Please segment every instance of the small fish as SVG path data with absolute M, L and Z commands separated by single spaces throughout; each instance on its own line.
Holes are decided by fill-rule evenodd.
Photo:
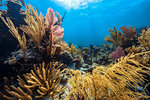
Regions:
M 12 57 L 14 58 L 9 58 L 9 60 L 4 61 L 4 64 L 8 64 L 11 65 L 16 64 L 17 60 L 16 61 L 16 57 Z

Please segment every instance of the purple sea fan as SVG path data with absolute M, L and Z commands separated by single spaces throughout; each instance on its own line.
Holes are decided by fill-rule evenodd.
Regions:
M 125 37 L 130 38 L 128 39 L 133 39 L 136 35 L 137 34 L 135 26 L 133 29 L 131 26 L 127 27 L 128 26 L 124 26 L 120 28 L 123 32 Z
M 117 46 L 116 52 L 115 50 L 112 54 L 112 59 L 114 60 L 120 58 L 121 56 L 125 56 L 124 50 L 119 46 L 118 48 Z
M 49 42 L 54 42 L 58 39 L 63 37 L 64 28 L 62 28 L 58 25 L 54 25 L 57 21 L 58 20 L 57 17 L 56 17 L 54 12 L 53 9 L 49 8 L 48 7 L 47 13 L 45 19 L 46 17 L 46 28 L 50 33 L 50 39 L 51 39 L 53 40 Z

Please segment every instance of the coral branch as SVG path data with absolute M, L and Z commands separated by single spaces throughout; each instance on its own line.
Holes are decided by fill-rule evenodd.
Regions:
M 24 32 L 22 36 L 22 38 L 20 35 L 18 31 L 18 28 L 15 28 L 14 24 L 13 23 L 10 18 L 6 18 L 6 20 L 2 17 L 1 18 L 5 24 L 6 24 L 9 29 L 10 33 L 17 39 L 20 45 L 20 46 L 22 49 L 24 53 L 24 58 L 26 58 L 25 54 L 26 46 L 26 38 Z M 5 21 L 7 20 L 7 22 Z
M 107 41 L 114 44 L 118 46 L 120 46 L 124 43 L 122 43 L 122 38 L 123 34 L 119 31 L 118 30 L 118 34 L 116 29 L 115 26 L 113 31 L 113 29 L 109 29 L 109 32 L 112 34 L 108 36 L 105 38 L 105 41 Z
M 23 25 L 19 28 L 28 35 L 33 42 L 34 40 L 35 45 L 38 47 L 40 47 L 40 43 L 43 38 L 45 34 L 45 33 L 44 18 L 40 12 L 40 15 L 38 15 L 37 9 L 35 12 L 32 6 L 31 5 L 27 5 L 26 8 L 25 15 L 26 13 L 25 23 L 26 21 L 27 25 Z
M 57 67 L 58 62 L 56 62 L 52 67 L 52 63 L 51 63 L 47 65 L 45 65 L 45 63 L 40 64 L 39 67 L 34 66 L 34 70 L 31 70 L 31 73 L 28 73 L 24 75 L 25 79 L 27 80 L 27 84 L 22 80 L 24 79 L 19 78 L 19 83 L 26 88 L 32 89 L 36 89 L 35 91 L 40 95 L 35 96 L 35 98 L 40 98 L 42 97 L 54 99 L 54 98 L 58 98 L 58 94 L 62 92 L 65 88 L 64 89 L 64 85 L 60 86 L 61 76 L 61 75 L 65 70 L 60 71 L 59 67 L 60 68 L 63 64 L 62 64 L 58 66 Z
M 49 34 L 49 46 L 50 50 L 49 48 L 50 52 L 49 50 L 51 56 L 52 49 L 52 45 L 55 41 L 56 43 L 56 40 L 63 37 L 63 33 L 64 29 L 57 25 L 54 25 L 58 19 L 57 18 L 55 15 L 56 14 L 52 11 L 54 10 L 50 8 L 47 10 L 46 19 L 46 28 L 49 32 L 50 36 Z
M 101 100 L 105 99 L 112 100 L 129 100 L 134 99 L 132 100 L 147 98 L 150 96 L 145 96 L 144 93 L 135 91 L 139 85 L 139 84 L 144 85 L 143 83 L 145 82 L 144 75 L 149 75 L 150 68 L 145 66 L 134 60 L 133 60 L 135 56 L 140 55 L 147 53 L 150 53 L 150 52 L 143 52 L 145 53 L 140 53 L 133 55 L 133 54 L 123 57 L 115 64 L 108 67 L 106 67 L 100 66 L 93 70 L 92 73 L 82 74 L 79 70 L 73 71 L 74 78 L 73 76 L 69 81 L 70 85 L 71 83 L 71 87 L 68 97 L 67 95 L 67 100 L 71 99 L 72 98 L 77 98 L 77 100 L 81 97 L 85 99 L 83 100 Z

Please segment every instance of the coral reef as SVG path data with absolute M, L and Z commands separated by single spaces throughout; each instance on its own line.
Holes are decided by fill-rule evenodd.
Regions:
M 118 34 L 116 29 L 115 26 L 113 31 L 113 29 L 109 29 L 109 31 L 111 34 L 112 35 L 107 35 L 107 38 L 106 36 L 105 41 L 107 41 L 114 44 L 114 45 L 121 46 L 123 43 L 122 39 L 123 35 L 121 31 L 118 31 Z
M 132 99 L 139 99 L 146 98 L 148 97 L 143 95 L 146 93 L 143 93 L 143 91 L 140 93 L 135 91 L 139 85 L 139 84 L 143 85 L 144 79 L 144 77 L 142 73 L 150 75 L 149 74 L 150 69 L 148 67 L 144 66 L 138 62 L 132 59 L 136 56 L 132 54 L 121 58 L 121 59 L 117 61 L 119 62 L 111 66 L 107 67 L 100 66 L 93 70 L 92 73 L 93 74 L 87 73 L 84 75 L 78 70 L 74 71 L 73 75 L 74 75 L 69 81 L 69 82 L 71 85 L 71 89 L 67 98 L 70 99 L 74 98 L 76 100 L 82 99 L 85 100 L 89 100 L 87 99 L 93 100 L 98 99 L 96 100 L 105 99 L 113 99 L 117 100 Z M 143 70 L 144 67 L 147 70 Z M 141 54 L 137 54 L 135 55 L 139 55 Z
M 92 46 L 91 44 L 90 48 L 85 47 L 83 48 L 81 53 L 83 57 L 84 63 L 91 65 L 94 63 L 101 64 L 102 65 L 106 65 L 111 63 L 112 61 L 111 62 L 111 57 L 107 56 L 111 54 L 110 53 L 116 49 L 116 46 L 115 46 L 111 44 L 106 43 L 104 44 L 103 44 L 97 47 L 96 46 Z
M 146 30 L 143 30 L 141 35 L 142 36 L 138 37 L 138 41 L 142 47 L 143 46 L 146 50 L 150 50 L 150 28 L 148 28 L 146 32 Z
M 20 27 L 16 27 L 10 19 L 11 18 L 7 18 L 6 17 L 7 21 L 2 17 L 1 17 L 4 22 L 7 26 L 12 34 L 18 41 L 23 51 L 23 53 L 24 55 L 21 54 L 20 49 L 18 51 L 18 48 L 15 52 L 11 53 L 12 59 L 14 58 L 14 53 L 15 55 L 16 61 L 14 62 L 17 62 L 12 65 L 15 66 L 20 66 L 25 67 L 23 66 L 28 66 L 32 67 L 33 63 L 34 64 L 42 63 L 42 61 L 48 62 L 53 60 L 58 61 L 58 60 L 62 60 L 62 62 L 66 62 L 64 60 L 60 59 L 61 57 L 57 59 L 56 55 L 57 56 L 63 54 L 60 52 L 64 52 L 68 47 L 68 46 L 61 38 L 63 37 L 63 33 L 64 29 L 57 25 L 53 25 L 56 23 L 57 19 L 52 9 L 50 8 L 48 9 L 48 13 L 46 16 L 46 18 L 45 19 L 41 13 L 40 12 L 40 16 L 37 11 L 38 10 L 34 10 L 34 8 L 30 5 L 26 5 L 26 9 L 24 13 L 24 15 L 27 17 L 24 19 L 27 25 L 21 25 Z M 8 58 L 5 62 L 10 62 Z M 30 61 L 30 65 L 29 63 Z
M 34 98 L 51 98 L 53 100 L 57 98 L 59 98 L 59 94 L 65 89 L 64 85 L 60 85 L 60 83 L 62 76 L 61 74 L 65 71 L 65 69 L 60 71 L 60 67 L 62 67 L 62 64 L 57 66 L 58 62 L 53 63 L 55 64 L 50 63 L 46 65 L 45 63 L 40 64 L 39 67 L 34 66 L 34 70 L 30 70 L 32 71 L 29 73 L 24 74 L 24 79 L 19 76 L 18 77 L 18 84 L 19 86 L 17 87 L 13 85 L 12 84 L 10 88 L 10 86 L 5 84 L 4 87 L 4 91 L 6 92 L 0 92 L 0 96 L 5 99 L 11 100 L 14 99 L 28 100 L 32 100 Z M 6 94 L 8 93 L 9 95 Z
M 13 2 L 8 3 L 8 13 L 2 12 L 1 17 L 2 22 L 6 27 L 9 31 L 16 39 L 18 41 L 21 48 L 17 48 L 14 50 L 9 52 L 10 56 L 4 61 L 4 65 L 6 65 L 9 67 L 9 71 L 5 71 L 2 73 L 0 73 L 0 77 L 4 77 L 4 82 L 0 81 L 0 99 L 13 100 L 43 100 L 47 99 L 56 100 L 101 100 L 106 99 L 111 100 L 129 100 L 146 99 L 150 98 L 148 91 L 149 83 L 150 70 L 149 66 L 150 62 L 150 54 L 149 37 L 150 29 L 146 28 L 142 30 L 142 34 L 137 35 L 136 28 L 128 27 L 124 26 L 119 29 L 123 30 L 118 32 L 114 26 L 114 29 L 109 29 L 110 35 L 105 38 L 105 41 L 110 42 L 110 44 L 108 43 L 102 44 L 95 46 L 91 44 L 85 47 L 81 44 L 79 48 L 72 44 L 71 43 L 67 44 L 63 39 L 64 32 L 64 28 L 61 27 L 63 19 L 66 13 L 66 11 L 63 17 L 56 11 L 57 18 L 52 8 L 48 8 L 47 13 L 45 17 L 30 5 L 25 5 L 24 0 L 18 0 L 26 7 L 25 11 L 21 10 L 21 5 L 17 0 L 12 0 Z M 16 11 L 16 15 L 20 16 L 24 23 L 18 24 L 12 17 L 15 12 Z M 17 5 L 13 12 L 11 4 Z M 13 15 L 9 17 L 7 14 Z M 5 29 L 3 32 L 7 32 Z M 6 35 L 1 35 L 4 37 Z M 10 2 L 11 0 L 7 0 Z
M 134 45 L 130 46 L 132 47 L 125 48 L 125 52 L 128 54 L 135 53 L 139 53 L 143 50 L 142 49 L 141 47 L 137 47 Z
M 105 41 L 107 41 L 114 44 L 115 45 L 123 47 L 125 47 L 125 48 L 130 46 L 136 43 L 137 39 L 136 35 L 137 36 L 136 28 L 134 27 L 133 29 L 130 25 L 129 27 L 124 26 L 124 27 L 119 28 L 123 31 L 123 33 L 120 31 L 118 31 L 118 34 L 116 29 L 114 26 L 114 30 L 110 29 L 109 28 L 109 32 L 112 34 L 108 36 L 105 38 Z

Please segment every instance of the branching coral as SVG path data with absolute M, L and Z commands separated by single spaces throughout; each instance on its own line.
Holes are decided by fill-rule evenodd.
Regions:
M 134 45 L 132 45 L 132 46 L 125 49 L 125 50 L 128 54 L 131 53 L 129 54 L 134 53 L 139 53 L 143 50 L 141 49 L 143 48 L 137 47 Z
M 146 50 L 150 50 L 150 28 L 148 28 L 147 31 L 143 30 L 142 29 L 142 33 L 140 37 L 138 37 L 138 41 L 142 47 L 143 46 Z
M 84 75 L 79 71 L 78 70 L 74 72 L 74 77 L 72 77 L 69 81 L 72 86 L 71 90 L 70 90 L 69 94 L 66 99 L 74 97 L 77 100 L 78 100 L 78 98 L 82 96 L 83 99 L 86 100 L 90 99 L 91 100 L 100 100 L 104 99 L 113 100 L 127 100 L 132 99 L 134 100 L 142 98 L 146 98 L 149 96 L 144 96 L 144 94 L 143 93 L 139 93 L 134 91 L 139 84 L 143 85 L 145 79 L 144 78 L 144 74 L 150 75 L 148 72 L 150 71 L 150 68 L 147 67 L 132 59 L 136 56 L 144 53 L 140 53 L 133 55 L 133 54 L 123 57 L 115 64 L 110 67 L 104 67 L 102 66 L 98 67 L 92 71 L 92 75 L 88 73 Z M 150 53 L 148 52 L 147 52 L 145 53 Z M 144 67 L 144 71 L 143 69 Z
M 5 83 L 4 86 L 4 91 L 6 92 L 2 93 L 0 90 L 0 97 L 7 100 L 32 100 L 32 97 L 31 96 L 33 95 L 32 91 L 28 88 L 25 89 L 23 85 L 23 87 L 17 87 L 13 85 L 12 84 L 12 81 L 11 84 L 10 84 L 9 83 L 7 78 L 5 76 L 4 80 L 5 78 L 4 83 Z M 11 85 L 12 86 L 8 86 L 10 85 Z
M 121 46 L 122 44 L 122 36 L 123 36 L 122 32 L 118 31 L 118 34 L 116 29 L 115 26 L 113 31 L 113 29 L 109 29 L 109 32 L 112 34 L 108 36 L 105 38 L 105 41 L 107 41 L 114 44 L 118 46 Z
M 74 47 L 72 43 L 69 49 L 68 47 L 69 52 L 72 54 L 74 52 L 78 52 L 78 50 L 75 45 Z
M 25 37 L 25 34 L 22 35 L 22 37 L 20 35 L 18 31 L 18 28 L 15 27 L 12 21 L 10 20 L 10 18 L 6 18 L 6 20 L 2 17 L 1 18 L 7 26 L 8 27 L 11 34 L 17 39 L 20 45 L 20 46 L 22 49 L 24 53 L 24 58 L 25 58 L 25 50 L 26 50 L 26 37 Z M 6 21 L 7 20 L 7 21 Z
M 77 49 L 75 45 L 74 47 L 72 43 L 71 45 L 68 49 L 68 50 L 72 55 L 75 59 L 77 59 L 81 60 L 82 59 L 81 50 L 82 49 Z
M 28 25 L 23 25 L 20 27 L 21 31 L 22 29 L 24 33 L 25 32 L 35 44 L 38 48 L 40 45 L 40 43 L 42 39 L 45 34 L 44 18 L 41 13 L 39 16 L 37 10 L 35 12 L 32 6 L 30 5 L 26 5 L 26 9 L 25 14 L 26 16 L 25 21 L 27 24 Z
M 15 88 L 17 87 L 13 86 L 12 84 L 10 89 L 9 86 L 5 86 L 5 88 L 4 90 L 10 95 L 5 94 L 1 92 L 0 91 L 0 96 L 3 98 L 10 100 L 19 100 L 17 99 L 26 100 L 32 100 L 34 98 L 51 98 L 53 100 L 57 98 L 59 98 L 59 94 L 65 89 L 65 87 L 64 85 L 60 85 L 60 81 L 61 81 L 62 76 L 61 74 L 66 70 L 61 70 L 60 72 L 60 67 L 64 64 L 58 65 L 58 62 L 55 62 L 52 66 L 52 63 L 46 65 L 45 63 L 40 64 L 39 67 L 34 66 L 34 70 L 30 70 L 32 71 L 29 73 L 23 74 L 24 78 L 21 78 L 19 75 L 18 77 L 19 87 Z
M 60 65 L 56 68 L 56 67 L 58 63 L 57 61 L 52 67 L 52 63 L 51 63 L 47 65 L 44 64 L 46 63 L 44 63 L 38 67 L 34 66 L 34 70 L 31 70 L 31 73 L 28 73 L 24 75 L 25 79 L 27 80 L 27 84 L 25 84 L 25 83 L 20 77 L 18 80 L 20 85 L 25 87 L 26 88 L 34 89 L 37 88 L 36 91 L 39 95 L 35 96 L 35 98 L 41 98 L 41 97 L 54 99 L 58 98 L 58 94 L 62 92 L 64 89 L 64 85 L 61 86 L 60 83 L 62 75 L 61 77 L 61 75 L 64 71 L 63 69 L 61 72 L 59 68 L 63 65 L 62 64 Z
M 134 42 L 136 38 L 137 32 L 136 33 L 136 28 L 134 27 L 133 29 L 130 25 L 129 27 L 124 26 L 124 27 L 119 28 L 123 31 L 121 32 L 122 31 L 118 31 L 118 34 L 116 29 L 114 26 L 114 30 L 110 29 L 109 28 L 109 32 L 112 34 L 108 36 L 105 38 L 105 41 L 107 41 L 114 44 L 115 45 L 123 47 L 126 47 L 127 45 L 127 47 L 133 43 L 131 42 Z M 128 44 L 129 41 L 131 44 Z

